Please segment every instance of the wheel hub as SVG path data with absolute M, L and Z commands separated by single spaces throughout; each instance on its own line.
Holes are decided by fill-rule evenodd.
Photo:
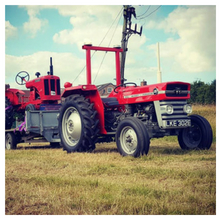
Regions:
M 82 127 L 81 123 L 81 119 L 80 115 L 78 111 L 75 107 L 69 107 L 65 112 L 63 118 L 63 127 L 62 125 L 63 131 L 63 135 L 65 140 L 70 146 L 74 146 L 78 143 L 81 136 Z
M 72 120 L 68 120 L 67 125 L 67 127 L 68 133 L 72 133 L 74 130 L 74 125 Z
M 121 146 L 124 150 L 126 153 L 130 154 L 134 153 L 137 148 L 137 136 L 134 130 L 129 126 L 128 126 L 124 128 L 123 128 L 121 132 L 120 138 Z
M 185 129 L 184 130 L 183 134 L 184 140 L 189 149 L 194 149 L 198 147 L 201 141 L 202 135 L 201 130 L 197 124 L 193 124 L 192 127 Z

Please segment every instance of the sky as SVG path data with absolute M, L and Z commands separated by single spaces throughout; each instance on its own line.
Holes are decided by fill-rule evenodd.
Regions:
M 75 85 L 86 84 L 86 59 L 85 50 L 82 49 L 83 44 L 90 42 L 95 46 L 111 47 L 121 44 L 123 17 L 123 5 L 16 5 L 9 5 L 5 4 L 5 83 L 9 83 L 12 88 L 25 89 L 25 86 L 20 86 L 16 84 L 15 79 L 16 74 L 21 71 L 27 71 L 30 75 L 30 79 L 35 79 L 35 72 L 40 72 L 41 76 L 46 74 L 49 70 L 49 65 L 50 57 L 53 57 L 53 63 L 54 75 L 60 76 L 61 82 L 61 88 L 67 80 Z M 157 44 L 159 41 L 160 47 L 160 63 L 163 82 L 174 81 L 182 81 L 191 83 L 198 80 L 210 83 L 216 78 L 216 5 L 138 5 L 134 5 L 136 12 L 136 19 L 132 16 L 132 25 L 137 24 L 138 31 L 143 25 L 143 32 L 141 36 L 137 35 L 133 35 L 129 38 L 127 55 L 126 59 L 125 76 L 128 82 L 134 82 L 138 84 L 144 79 L 149 84 L 157 83 Z M 115 59 L 113 53 L 95 52 L 92 57 L 92 83 L 96 85 L 110 82 L 115 84 Z

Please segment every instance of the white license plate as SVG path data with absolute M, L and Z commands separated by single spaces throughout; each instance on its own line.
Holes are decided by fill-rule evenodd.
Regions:
M 167 120 L 166 123 L 166 127 L 190 127 L 191 125 L 191 120 L 189 119 L 181 119 L 177 120 Z

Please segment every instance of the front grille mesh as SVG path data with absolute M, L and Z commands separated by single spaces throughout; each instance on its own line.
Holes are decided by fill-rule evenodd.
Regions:
M 165 113 L 162 114 L 162 120 L 171 120 L 187 118 L 187 113 L 184 112 L 184 105 L 188 104 L 186 100 L 175 100 L 177 101 L 171 100 L 172 101 L 166 100 L 168 101 L 160 101 L 160 107 L 162 110 L 163 106 L 170 105 L 174 106 L 173 107 L 173 114 L 169 114 Z

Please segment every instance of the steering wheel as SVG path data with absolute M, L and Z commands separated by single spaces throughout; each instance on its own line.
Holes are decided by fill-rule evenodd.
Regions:
M 122 86 L 126 87 L 126 85 L 131 84 L 133 84 L 136 88 L 137 84 L 132 82 L 126 82 L 128 83 L 121 84 L 115 87 L 114 90 L 115 93 L 118 93 L 118 91 L 116 91 L 117 88 Z
M 28 72 L 24 71 L 19 72 L 16 76 L 15 79 L 15 80 L 18 85 L 23 85 L 28 81 L 29 81 L 30 76 L 29 76 Z

